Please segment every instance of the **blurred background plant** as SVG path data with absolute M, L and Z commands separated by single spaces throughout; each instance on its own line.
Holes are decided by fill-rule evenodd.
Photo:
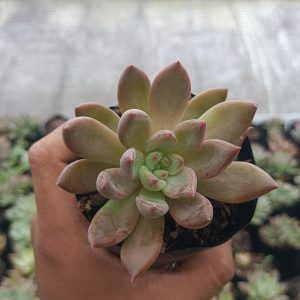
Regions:
M 35 210 L 35 205 L 27 152 L 30 145 L 42 135 L 37 121 L 29 117 L 25 117 L 15 120 L 4 118 L 0 119 L 0 230 L 0 242 L 1 264 L 0 274 L 2 282 L 0 289 L 0 299 L 26 299 L 30 300 L 35 299 L 36 290 L 36 286 L 34 282 L 34 262 L 33 253 L 30 240 L 30 223 Z

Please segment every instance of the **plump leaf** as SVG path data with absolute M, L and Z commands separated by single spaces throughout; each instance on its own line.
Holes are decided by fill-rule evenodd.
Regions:
M 186 161 L 186 166 L 192 168 L 196 173 L 198 179 L 206 179 L 211 178 L 216 176 L 224 170 L 236 157 L 240 151 L 240 147 L 234 145 L 230 143 L 220 140 L 213 139 L 209 139 L 204 141 L 201 148 L 198 152 L 194 152 L 193 155 L 189 161 Z
M 58 186 L 71 193 L 77 194 L 93 192 L 97 190 L 96 185 L 96 181 L 99 174 L 102 170 L 113 167 L 112 166 L 104 163 L 92 161 L 84 159 L 79 160 L 75 161 L 65 167 L 59 177 L 57 183 Z
M 92 118 L 102 123 L 115 132 L 117 132 L 118 125 L 120 118 L 115 112 L 108 108 L 96 103 L 85 103 L 78 105 L 75 109 L 75 113 L 76 117 L 84 116 Z
M 178 224 L 186 228 L 193 229 L 199 229 L 204 227 L 208 225 L 212 221 L 213 215 L 213 208 L 209 200 L 200 194 L 196 192 L 195 196 L 190 198 L 184 199 L 167 199 L 169 206 L 169 210 L 172 217 Z
M 89 117 L 77 117 L 66 122 L 63 128 L 63 138 L 65 143 L 70 150 L 80 157 L 105 163 L 117 166 L 123 153 L 127 150 L 119 141 L 116 133 L 101 123 Z
M 179 124 L 175 127 L 174 132 L 177 138 L 178 144 L 176 150 L 176 152 L 183 156 L 185 159 L 188 158 L 190 153 L 193 152 L 198 151 L 200 148 L 204 139 L 205 133 L 206 123 L 200 120 L 196 119 L 187 120 Z
M 118 101 L 121 112 L 123 113 L 127 110 L 136 108 L 145 111 L 143 112 L 148 112 L 149 93 L 151 85 L 150 81 L 147 76 L 143 71 L 132 65 L 126 68 L 121 77 L 119 82 L 118 89 Z
M 109 168 L 111 169 L 106 169 L 101 172 L 97 178 L 96 185 L 97 189 L 101 195 L 109 199 L 118 200 L 126 198 L 139 188 L 141 185 L 139 180 L 134 181 L 130 179 L 124 174 L 120 168 Z
M 208 179 L 198 180 L 197 190 L 206 197 L 227 203 L 239 203 L 254 199 L 265 194 L 274 189 L 277 188 L 277 184 L 268 174 L 258 167 L 252 164 L 245 162 L 232 162 L 224 171 L 214 178 Z
M 172 199 L 177 199 L 194 197 L 196 191 L 197 183 L 197 178 L 195 172 L 190 168 L 184 167 L 182 171 L 179 173 L 173 176 L 169 176 L 166 180 L 166 185 L 162 190 L 164 194 L 168 197 Z
M 150 171 L 154 170 L 157 165 L 158 165 L 160 160 L 162 159 L 163 155 L 161 152 L 157 151 L 153 151 L 153 152 L 147 154 L 145 160 L 145 164 Z
M 164 217 L 159 218 L 151 219 L 141 216 L 134 230 L 130 235 L 123 243 L 121 249 L 120 257 L 123 264 L 126 268 L 131 276 L 131 282 L 140 274 L 146 271 L 154 262 L 157 258 L 161 250 L 163 241 L 164 221 Z
M 146 150 L 147 153 L 154 151 L 160 151 L 164 153 L 166 153 L 173 152 L 175 148 L 177 145 L 177 139 L 175 135 L 172 131 L 168 130 L 160 130 L 153 134 L 149 140 Z
M 152 191 L 159 191 L 163 189 L 166 185 L 166 182 L 163 180 L 161 180 L 154 175 L 146 166 L 142 166 L 139 171 L 139 176 L 142 184 L 147 190 Z
M 206 128 L 205 139 L 218 139 L 226 141 L 232 143 L 240 138 L 247 129 L 252 121 L 255 114 L 257 108 L 257 104 L 241 101 L 236 101 L 228 101 L 220 103 L 214 106 L 201 116 L 200 119 L 206 122 Z
M 120 167 L 125 175 L 130 179 L 133 180 L 137 180 L 139 177 L 139 171 L 140 167 L 144 164 L 145 158 L 145 157 L 144 153 L 143 153 L 138 150 L 134 148 L 130 148 L 123 154 L 120 160 Z
M 174 153 L 170 153 L 172 154 L 167 155 L 167 157 L 169 161 L 169 165 L 167 168 L 168 174 L 171 175 L 175 175 L 182 171 L 182 170 L 184 167 L 184 159 L 179 155 Z
M 212 88 L 214 89 L 209 89 L 197 95 L 192 99 L 189 102 L 183 115 L 182 120 L 197 119 L 209 109 L 215 105 L 226 100 L 228 90 L 224 88 Z
M 163 180 L 167 179 L 169 174 L 167 170 L 161 169 L 156 169 L 158 170 L 153 170 L 153 174 L 158 178 Z
M 90 243 L 92 247 L 107 247 L 112 246 L 120 242 L 126 238 L 133 230 L 137 223 L 138 219 L 140 215 L 136 207 L 135 201 L 136 192 L 127 198 L 119 201 L 109 200 L 96 214 L 92 220 L 89 227 L 88 234 L 88 238 Z
M 172 64 L 161 71 L 154 80 L 150 91 L 149 112 L 153 122 L 154 131 L 157 131 L 161 129 L 173 129 L 177 125 L 190 98 L 191 90 L 189 77 L 186 71 L 180 63 L 178 62 Z
M 147 145 L 148 141 L 152 134 L 152 130 L 151 121 L 150 117 L 144 112 L 140 110 L 136 109 L 130 109 L 125 112 L 122 116 L 119 123 L 118 132 L 119 139 L 122 143 L 122 144 L 128 148 L 132 147 L 142 151 L 144 151 Z
M 161 191 L 155 192 L 149 191 L 144 188 L 142 188 L 136 198 L 136 204 L 139 211 L 143 216 L 150 218 L 157 218 L 162 216 L 166 214 L 167 213 L 169 208 L 167 203 L 165 200 L 165 196 Z

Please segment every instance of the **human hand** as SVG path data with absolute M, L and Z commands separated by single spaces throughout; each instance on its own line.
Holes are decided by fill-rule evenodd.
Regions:
M 187 300 L 203 300 L 210 299 L 217 294 L 225 283 L 231 280 L 234 272 L 230 242 L 198 253 L 181 263 L 175 271 L 160 271 L 150 270 L 136 278 L 134 282 L 130 283 L 130 277 L 118 258 L 104 249 L 96 248 L 92 249 L 87 238 L 88 222 L 77 207 L 75 195 L 66 192 L 56 185 L 57 178 L 66 164 L 74 159 L 75 155 L 67 149 L 62 139 L 61 126 L 50 134 L 33 145 L 29 152 L 30 161 L 36 198 L 37 213 L 32 222 L 32 239 L 35 257 L 37 281 L 39 289 L 39 295 L 42 300 L 70 300 L 100 300 L 136 299 Z

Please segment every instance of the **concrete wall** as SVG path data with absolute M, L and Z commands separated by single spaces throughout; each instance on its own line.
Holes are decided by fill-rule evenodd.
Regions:
M 9 115 L 32 114 L 44 119 L 56 113 L 72 116 L 74 106 L 85 101 L 98 101 L 106 106 L 116 103 L 116 88 L 120 74 L 128 64 L 134 64 L 143 69 L 152 78 L 165 66 L 174 61 L 180 60 L 189 72 L 194 94 L 209 87 L 229 87 L 229 98 L 253 100 L 259 103 L 258 119 L 276 115 L 288 119 L 300 116 L 300 101 L 299 97 L 300 77 L 300 1 L 236 1 L 199 1 L 160 0 L 152 1 L 126 0 L 121 1 L 81 0 L 0 0 L 0 115 Z

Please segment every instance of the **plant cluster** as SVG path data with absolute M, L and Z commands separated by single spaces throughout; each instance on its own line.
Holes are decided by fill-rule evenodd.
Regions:
M 35 211 L 35 207 L 31 177 L 29 171 L 28 155 L 27 150 L 32 142 L 38 138 L 39 132 L 39 127 L 37 122 L 30 118 L 23 118 L 16 121 L 5 119 L 0 119 L 0 140 L 6 142 L 0 146 L 0 209 L 2 218 L 1 221 L 1 261 L 5 267 L 1 276 L 3 280 L 0 289 L 0 299 L 35 299 L 36 290 L 36 286 L 33 281 L 34 271 L 34 265 L 33 252 L 30 239 L 30 227 L 31 219 Z M 6 270 L 8 264 L 12 266 L 11 270 Z

